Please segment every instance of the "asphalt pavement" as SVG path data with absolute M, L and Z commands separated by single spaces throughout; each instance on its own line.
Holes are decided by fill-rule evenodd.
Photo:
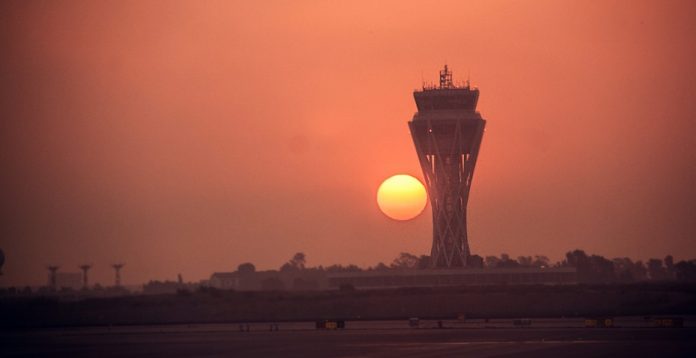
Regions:
M 531 325 L 515 326 L 513 320 L 465 321 L 419 321 L 418 327 L 410 327 L 408 321 L 346 322 L 346 328 L 341 330 L 316 330 L 314 322 L 243 323 L 187 325 L 54 328 L 0 332 L 0 357 L 48 356 L 53 357 L 487 357 L 500 356 L 523 357 L 662 357 L 696 357 L 696 328 L 689 319 L 684 328 L 658 328 L 651 325 L 651 321 L 638 317 L 611 328 L 584 328 L 584 320 L 531 320 Z

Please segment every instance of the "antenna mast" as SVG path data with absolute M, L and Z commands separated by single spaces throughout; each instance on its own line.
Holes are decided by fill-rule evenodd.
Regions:
M 445 64 L 444 68 L 440 73 L 440 81 L 439 86 L 441 89 L 452 88 L 454 87 L 452 79 L 452 72 L 450 71 L 449 70 L 447 65 Z

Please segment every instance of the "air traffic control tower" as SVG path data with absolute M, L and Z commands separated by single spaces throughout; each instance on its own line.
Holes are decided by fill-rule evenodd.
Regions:
M 433 240 L 431 252 L 431 265 L 435 268 L 458 268 L 468 266 L 470 253 L 467 234 L 467 204 L 475 166 L 486 122 L 476 110 L 479 93 L 478 89 L 470 87 L 469 83 L 459 86 L 453 85 L 452 74 L 446 65 L 440 73 L 439 86 L 426 86 L 414 92 L 414 97 L 418 110 L 409 125 L 419 160 L 425 179 L 432 210 L 433 226 Z

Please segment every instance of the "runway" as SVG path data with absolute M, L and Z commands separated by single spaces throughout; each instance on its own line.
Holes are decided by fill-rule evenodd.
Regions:
M 79 357 L 312 357 L 485 357 L 493 356 L 536 357 L 556 356 L 571 357 L 621 356 L 632 357 L 683 357 L 696 355 L 696 328 L 689 325 L 683 328 L 630 327 L 599 328 L 572 327 L 576 320 L 545 320 L 533 321 L 530 327 L 513 327 L 510 320 L 475 322 L 444 321 L 441 329 L 435 321 L 422 321 L 419 328 L 411 328 L 406 321 L 346 322 L 345 330 L 315 330 L 313 322 L 280 322 L 276 331 L 273 324 L 262 323 L 144 326 L 61 328 L 1 332 L 0 357 L 42 356 Z

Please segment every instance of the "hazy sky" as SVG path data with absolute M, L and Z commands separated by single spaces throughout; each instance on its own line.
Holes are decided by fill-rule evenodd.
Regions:
M 475 254 L 547 255 L 556 261 L 568 250 L 579 248 L 606 256 L 661 257 L 671 252 L 678 260 L 696 256 L 696 6 L 693 1 L 398 1 L 187 1 L 2 1 L 0 7 L 0 245 L 7 257 L 0 285 L 46 283 L 45 265 L 53 263 L 75 272 L 79 263 L 94 263 L 93 282 L 113 283 L 110 263 L 124 261 L 124 283 L 133 284 L 152 279 L 203 279 L 214 271 L 233 271 L 240 262 L 251 261 L 260 269 L 277 268 L 297 251 L 306 252 L 309 265 L 389 263 L 400 251 L 428 254 L 431 246 L 431 209 L 408 223 L 389 220 L 376 206 L 376 190 L 383 179 L 400 172 L 422 177 L 407 125 L 416 109 L 411 93 L 423 80 L 435 81 L 439 69 L 447 62 L 459 81 L 470 73 L 472 84 L 480 88 L 479 112 L 488 120 L 469 204 L 470 247 Z

